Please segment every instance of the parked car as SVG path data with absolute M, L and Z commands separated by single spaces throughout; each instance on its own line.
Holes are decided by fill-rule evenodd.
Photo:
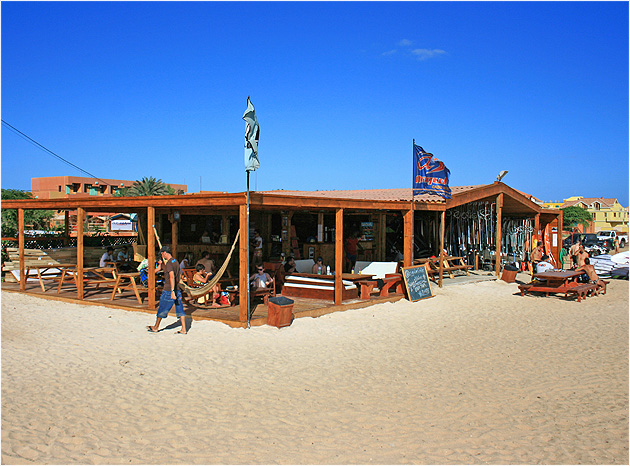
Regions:
M 612 231 L 608 230 L 609 231 L 600 231 L 597 235 L 598 239 L 602 241 L 609 241 L 609 249 L 613 248 L 612 247 L 612 240 L 615 239 L 619 242 L 619 246 L 623 248 L 628 241 L 628 234 L 620 234 L 613 230 Z
M 586 252 L 588 252 L 591 256 L 595 256 L 606 253 L 607 249 L 604 247 L 603 242 L 598 239 L 596 234 L 588 233 L 583 235 L 582 239 L 582 243 Z
M 567 249 L 567 250 L 571 248 L 571 246 L 572 246 L 579 241 L 582 235 L 581 233 L 571 233 L 568 237 L 563 240 L 562 243 L 563 248 Z

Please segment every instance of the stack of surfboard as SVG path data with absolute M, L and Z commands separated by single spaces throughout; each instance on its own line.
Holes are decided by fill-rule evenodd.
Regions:
M 612 262 L 617 265 L 611 270 L 611 276 L 618 278 L 623 278 L 628 279 L 629 272 L 630 258 L 630 252 L 626 251 L 621 253 L 616 254 L 611 257 Z
M 590 263 L 594 266 L 596 274 L 601 278 L 628 278 L 629 262 L 629 252 L 624 252 L 612 256 L 608 254 L 605 254 L 590 258 Z

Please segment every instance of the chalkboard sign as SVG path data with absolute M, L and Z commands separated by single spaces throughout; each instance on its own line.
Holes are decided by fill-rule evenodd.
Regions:
M 405 284 L 409 300 L 413 302 L 433 296 L 431 289 L 428 275 L 426 265 L 422 265 L 418 266 L 415 266 L 402 269 Z

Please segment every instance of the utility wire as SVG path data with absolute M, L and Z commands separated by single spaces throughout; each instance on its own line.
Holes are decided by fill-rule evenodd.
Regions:
M 103 184 L 107 184 L 105 181 L 99 178 L 87 171 L 60 156 L 47 148 L 33 139 L 4 120 L 2 119 L 2 123 L 17 134 L 32 144 L 48 153 L 67 164 L 77 169 L 82 172 L 87 174 L 99 181 L 103 182 Z

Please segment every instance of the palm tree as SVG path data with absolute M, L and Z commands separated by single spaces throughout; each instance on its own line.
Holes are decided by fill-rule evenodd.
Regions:
M 170 186 L 164 184 L 161 179 L 157 179 L 151 176 L 152 177 L 143 177 L 142 180 L 136 180 L 129 189 L 127 195 L 130 196 L 147 196 L 166 195 L 171 194 L 169 191 Z

